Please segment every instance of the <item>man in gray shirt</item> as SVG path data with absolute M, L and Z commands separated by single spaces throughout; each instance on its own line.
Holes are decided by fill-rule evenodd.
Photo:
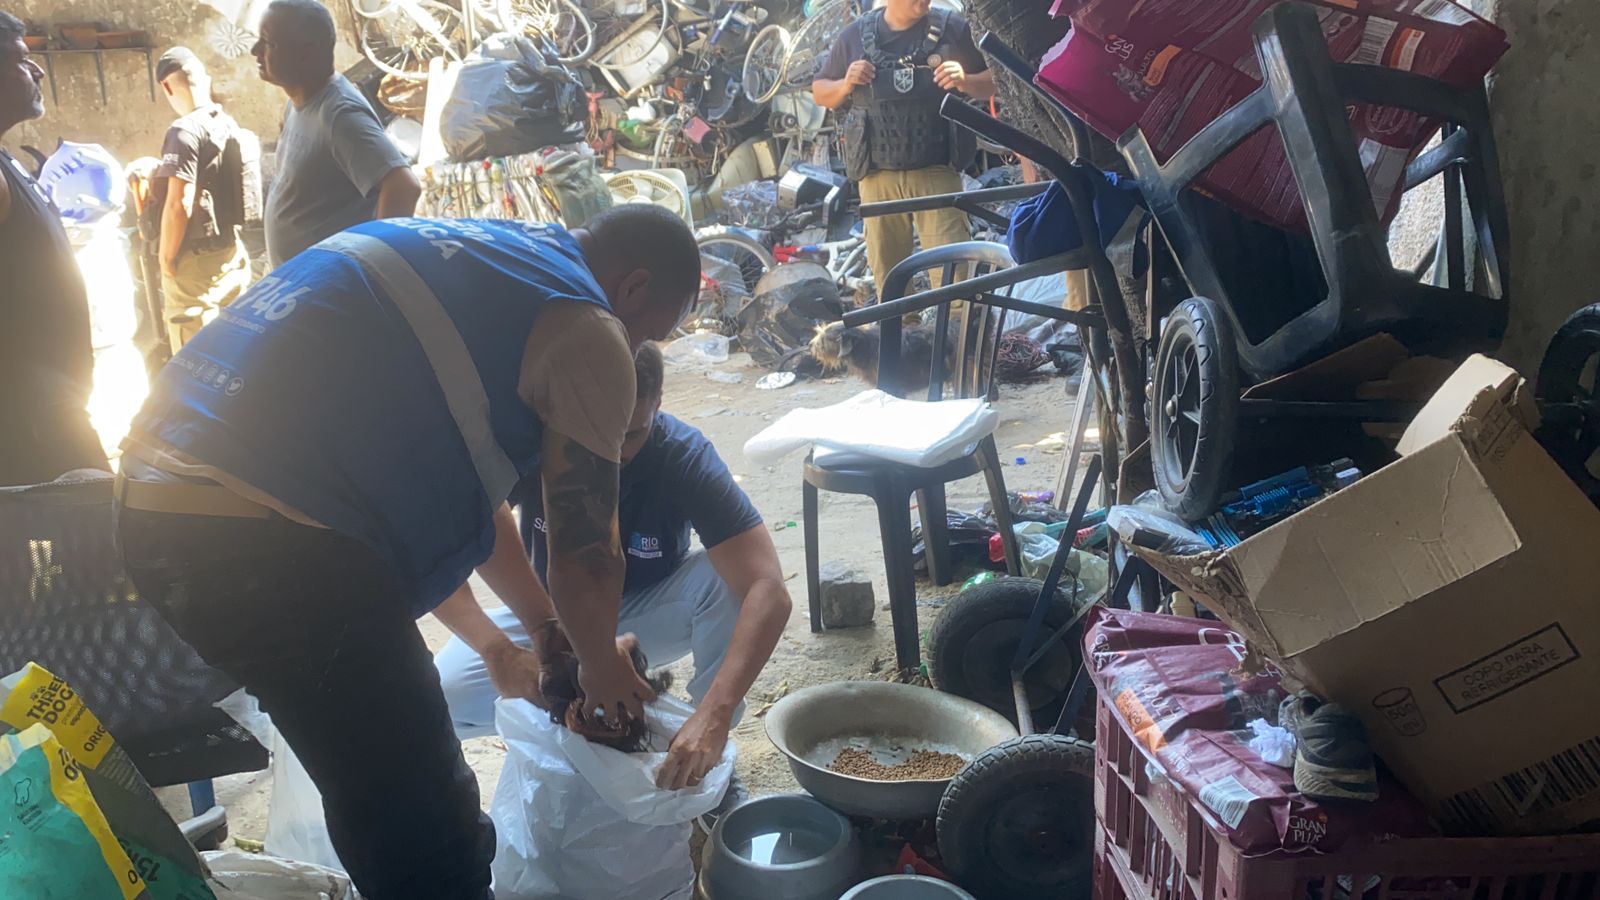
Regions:
M 325 238 L 366 220 L 412 216 L 422 190 L 403 153 L 390 140 L 363 94 L 334 69 L 335 26 L 329 11 L 316 0 L 273 0 L 262 17 L 258 40 L 252 49 L 262 80 L 281 87 L 290 100 L 277 145 L 277 175 L 266 199 L 264 218 L 268 255 L 274 268 Z

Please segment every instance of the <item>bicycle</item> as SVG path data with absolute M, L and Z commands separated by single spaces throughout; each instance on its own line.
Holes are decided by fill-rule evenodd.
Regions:
M 745 57 L 743 73 L 746 95 L 753 102 L 764 103 L 785 92 L 808 90 L 823 59 L 840 33 L 864 12 L 861 0 L 829 0 L 810 14 L 800 28 L 791 36 L 787 30 L 774 25 L 765 29 L 753 39 Z
M 841 295 L 862 297 L 864 293 L 873 289 L 875 282 L 867 263 L 865 236 L 854 234 L 841 240 L 801 245 L 774 245 L 771 253 L 779 265 L 796 260 L 807 260 L 817 262 L 825 267 L 841 290 Z
M 454 7 L 439 0 L 349 0 L 349 8 L 358 24 L 357 39 L 364 56 L 386 74 L 410 81 L 427 81 L 429 61 L 438 57 L 448 64 L 461 62 L 484 36 L 476 23 L 487 23 L 492 31 L 506 31 L 529 36 L 552 53 L 557 61 L 569 64 L 585 61 L 595 48 L 595 26 L 574 0 L 464 0 L 464 5 Z

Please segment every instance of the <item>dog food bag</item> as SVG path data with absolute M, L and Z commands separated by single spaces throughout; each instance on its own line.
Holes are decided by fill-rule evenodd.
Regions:
M 4 885 L 6 900 L 79 900 L 83 898 L 146 900 L 151 897 L 141 876 L 117 839 L 86 783 L 84 768 L 46 726 L 37 724 L 16 733 L 0 735 L 0 885 Z
M 215 900 L 204 865 L 129 758 L 69 684 L 32 662 L 19 671 L 0 680 L 0 734 L 44 727 L 74 760 L 81 779 L 146 888 L 150 900 Z M 40 897 L 98 898 L 112 894 L 44 894 Z
M 1194 135 L 1262 85 L 1250 26 L 1277 0 L 1149 0 L 1061 0 L 1056 11 L 1070 13 L 1074 27 L 1066 39 L 1046 54 L 1036 81 L 1099 132 L 1114 140 L 1137 125 L 1149 141 L 1158 161 L 1165 162 Z M 1462 90 L 1475 88 L 1508 47 L 1503 30 L 1448 0 L 1312 0 L 1334 62 L 1386 66 L 1433 78 Z M 1247 214 L 1283 229 L 1306 229 L 1300 194 L 1281 141 L 1270 124 L 1224 156 L 1196 180 L 1196 186 Z M 1438 129 L 1439 122 L 1409 111 L 1353 101 L 1346 106 L 1377 214 L 1386 222 L 1398 210 L 1406 165 Z
M 1258 672 L 1246 664 L 1247 648 L 1243 638 L 1219 623 L 1201 619 L 1094 608 L 1086 619 L 1084 645 L 1090 677 L 1109 714 L 1145 757 L 1151 793 L 1168 809 L 1186 809 L 1188 797 L 1198 799 L 1235 849 L 1251 855 L 1270 852 L 1329 852 L 1390 836 L 1421 836 L 1434 833 L 1424 808 L 1386 774 L 1380 775 L 1380 797 L 1375 803 L 1307 798 L 1294 787 L 1292 771 L 1267 762 L 1250 746 L 1255 734 L 1251 722 L 1278 724 L 1278 705 L 1288 694 L 1275 667 Z

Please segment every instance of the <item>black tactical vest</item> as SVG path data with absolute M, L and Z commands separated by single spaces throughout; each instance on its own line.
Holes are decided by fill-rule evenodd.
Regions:
M 865 58 L 877 71 L 871 84 L 854 88 L 845 124 L 847 176 L 857 181 L 876 170 L 910 170 L 939 165 L 964 166 L 971 156 L 972 145 L 954 125 L 938 113 L 945 91 L 935 84 L 929 58 L 942 39 L 950 14 L 946 9 L 930 10 L 925 38 L 912 53 L 893 59 L 877 46 L 877 32 L 884 15 L 881 9 L 868 13 L 860 25 Z

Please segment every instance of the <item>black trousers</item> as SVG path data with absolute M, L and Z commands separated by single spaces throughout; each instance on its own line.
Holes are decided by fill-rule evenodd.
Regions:
M 167 514 L 119 508 L 118 536 L 134 586 L 208 662 L 255 694 L 321 791 L 332 843 L 363 896 L 371 900 L 486 900 L 495 845 L 493 826 L 480 809 L 477 782 L 454 735 L 435 666 L 412 617 L 406 589 L 383 562 L 359 542 L 330 531 L 302 526 L 280 518 L 256 519 Z

